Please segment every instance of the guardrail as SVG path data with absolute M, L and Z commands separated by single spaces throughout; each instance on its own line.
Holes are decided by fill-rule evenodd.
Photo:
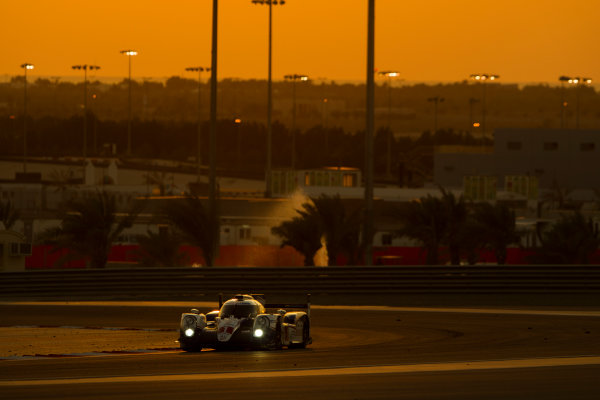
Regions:
M 176 299 L 195 298 L 202 294 L 210 296 L 220 293 L 248 293 L 333 295 L 340 294 L 583 294 L 600 294 L 600 266 L 428 266 L 404 267 L 306 267 L 300 268 L 216 267 L 159 269 L 87 270 L 66 270 L 9 272 L 0 274 L 0 299 L 85 298 L 133 298 Z

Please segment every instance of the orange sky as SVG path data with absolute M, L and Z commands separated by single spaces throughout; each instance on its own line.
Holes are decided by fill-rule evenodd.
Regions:
M 514 0 L 491 1 L 485 0 L 376 0 L 376 65 L 379 70 L 398 70 L 405 81 L 461 81 L 473 73 L 486 72 L 499 74 L 504 82 L 556 82 L 559 75 L 584 75 L 600 80 L 600 55 L 596 41 L 600 38 L 600 1 Z M 96 77 L 124 77 L 127 73 L 127 57 L 119 54 L 119 50 L 131 48 L 140 52 L 133 60 L 133 78 L 161 78 L 177 75 L 194 77 L 183 72 L 186 66 L 210 66 L 211 0 L 106 0 L 95 2 L 75 0 L 2 0 L 0 76 L 22 74 L 19 65 L 27 61 L 36 65 L 32 76 L 74 76 L 71 65 L 88 63 L 102 66 Z M 309 75 L 312 79 L 325 78 L 340 81 L 351 80 L 364 81 L 366 72 L 366 22 L 367 0 L 287 0 L 285 6 L 275 6 L 273 20 L 273 79 L 281 79 L 284 74 L 300 73 Z M 219 27 L 219 78 L 266 78 L 268 10 L 266 6 L 253 5 L 250 0 L 220 0 Z

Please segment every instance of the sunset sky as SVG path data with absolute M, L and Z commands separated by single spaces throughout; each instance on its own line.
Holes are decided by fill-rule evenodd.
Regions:
M 397 70 L 407 82 L 461 81 L 473 73 L 499 73 L 503 82 L 547 82 L 555 84 L 559 75 L 579 75 L 600 79 L 600 57 L 597 41 L 600 36 L 600 1 L 516 0 L 491 1 L 481 0 L 376 0 L 376 65 L 379 70 Z M 96 64 L 103 68 L 94 75 L 98 78 L 119 78 L 127 75 L 127 57 L 118 53 L 124 49 L 136 49 L 140 54 L 133 59 L 133 78 L 163 78 L 175 75 L 195 77 L 183 71 L 188 66 L 210 66 L 211 20 L 212 1 L 114 0 L 87 2 L 72 0 L 2 0 L 0 79 L 23 73 L 20 64 L 28 62 L 36 66 L 30 75 L 47 77 L 78 76 L 70 67 L 75 64 Z M 301 73 L 316 79 L 343 81 L 364 81 L 366 73 L 366 42 L 367 0 L 287 0 L 285 6 L 273 6 L 273 78 L 279 80 L 286 74 Z M 253 5 L 250 0 L 221 0 L 219 14 L 219 78 L 267 78 L 267 61 L 268 6 Z

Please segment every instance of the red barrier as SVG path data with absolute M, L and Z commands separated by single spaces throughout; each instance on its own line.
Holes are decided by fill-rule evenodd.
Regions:
M 303 256 L 291 247 L 267 246 L 227 245 L 220 247 L 215 264 L 221 266 L 257 266 L 266 267 L 289 266 L 303 266 Z M 425 265 L 426 252 L 420 247 L 374 247 L 373 252 L 374 265 Z M 32 250 L 32 255 L 26 258 L 26 269 L 71 268 L 85 268 L 86 264 L 84 259 L 71 260 L 59 266 L 59 262 L 68 254 L 68 250 L 53 251 L 52 246 L 44 245 L 35 245 Z M 109 255 L 109 263 L 137 265 L 138 258 L 137 254 L 138 245 L 114 245 Z M 509 248 L 507 252 L 507 265 L 524 265 L 530 263 L 529 257 L 535 254 L 534 250 L 515 248 Z M 204 265 L 201 250 L 193 246 L 181 246 L 181 251 L 188 255 L 188 265 Z M 495 264 L 496 259 L 492 251 L 482 250 L 479 254 L 478 263 Z M 440 248 L 439 257 L 439 264 L 444 265 L 449 263 L 448 249 Z M 591 264 L 600 264 L 600 250 L 594 254 L 590 261 Z M 342 254 L 337 261 L 338 265 L 346 265 L 347 259 Z

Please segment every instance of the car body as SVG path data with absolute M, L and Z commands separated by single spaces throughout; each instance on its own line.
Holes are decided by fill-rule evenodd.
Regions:
M 303 348 L 313 342 L 310 333 L 310 296 L 305 304 L 267 304 L 262 295 L 239 294 L 223 303 L 220 297 L 218 310 L 203 314 L 195 309 L 181 315 L 179 334 L 179 341 L 181 349 L 192 352 L 204 349 L 247 348 L 258 349 Z M 288 312 L 284 308 L 297 309 Z M 268 309 L 277 311 L 267 313 Z

